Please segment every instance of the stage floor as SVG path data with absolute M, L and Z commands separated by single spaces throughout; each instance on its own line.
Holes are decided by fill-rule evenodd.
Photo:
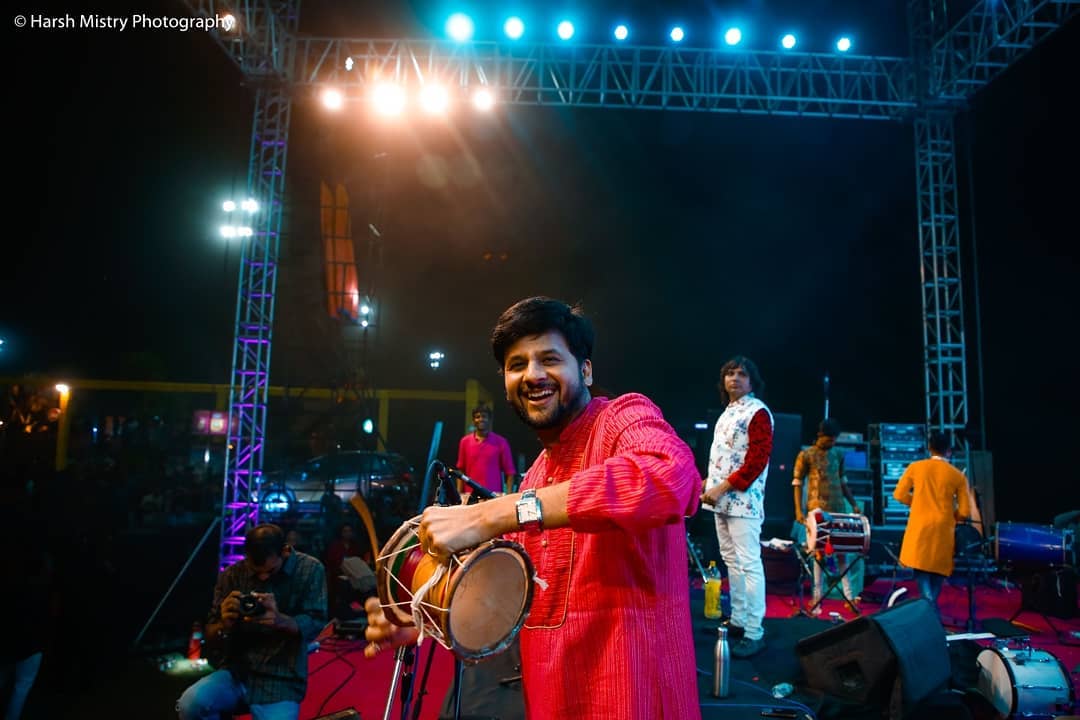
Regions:
M 794 647 L 799 640 L 831 627 L 829 620 L 798 615 L 794 597 L 771 592 L 767 595 L 766 650 L 749 660 L 732 660 L 732 696 L 721 702 L 711 697 L 711 667 L 716 623 L 702 618 L 703 591 L 692 585 L 691 593 L 703 718 L 759 718 L 764 707 L 794 706 L 811 718 L 880 719 L 880 708 L 848 705 L 807 688 Z M 60 717 L 103 718 L 175 719 L 175 699 L 195 679 L 165 675 L 145 659 L 129 659 L 101 673 L 102 682 L 88 691 L 74 691 L 70 688 L 35 687 L 24 715 L 25 720 Z M 372 661 L 362 657 L 363 642 L 330 638 L 309 655 L 310 686 L 301 709 L 301 720 L 310 720 L 342 710 L 354 709 L 366 720 L 383 718 L 394 668 L 394 654 L 386 651 Z M 1016 619 L 1028 628 L 1032 646 L 1051 652 L 1068 669 L 1074 689 L 1080 679 L 1080 618 L 1067 619 L 1049 618 L 1060 634 L 1053 632 L 1043 616 L 1027 610 Z M 977 623 L 1010 617 L 1020 607 L 1021 593 L 1017 587 L 996 582 L 975 587 Z M 454 667 L 449 652 L 436 648 L 419 717 L 426 720 L 437 719 Z M 964 585 L 946 585 L 940 603 L 948 633 L 965 632 L 969 596 Z M 825 600 L 823 618 L 836 611 L 846 620 L 855 617 L 836 600 Z M 774 700 L 770 689 L 782 682 L 796 687 L 787 699 Z M 428 655 L 427 644 L 414 667 L 418 678 Z M 860 607 L 865 614 L 879 611 L 877 604 L 865 603 Z M 899 583 L 915 595 L 913 583 Z M 872 584 L 863 594 L 878 588 Z
M 703 618 L 703 593 L 698 582 L 692 583 L 691 594 L 700 694 L 704 718 L 760 718 L 761 709 L 790 706 L 813 718 L 880 718 L 880 709 L 847 703 L 806 688 L 795 645 L 801 639 L 833 627 L 828 614 L 838 612 L 845 621 L 856 617 L 840 600 L 825 600 L 821 619 L 798 614 L 797 597 L 771 592 L 767 594 L 766 647 L 759 655 L 745 660 L 733 659 L 731 696 L 721 701 L 711 697 L 713 654 L 717 623 Z M 323 649 L 311 656 L 312 682 L 301 717 L 309 720 L 338 710 L 354 708 L 365 718 L 381 718 L 385 709 L 393 666 L 393 657 L 388 652 L 373 660 L 365 660 L 357 647 L 340 654 Z M 1069 620 L 1049 619 L 1062 633 L 1060 638 L 1039 614 L 1028 611 L 1016 618 L 1030 634 L 1032 646 L 1053 653 L 1069 671 L 1074 688 L 1080 679 L 1080 617 Z M 981 631 L 981 621 L 1008 618 L 1020 607 L 1021 593 L 1018 587 L 995 583 L 975 586 L 976 630 Z M 435 720 L 452 677 L 452 658 L 438 647 L 427 684 L 428 695 L 422 704 L 421 718 Z M 969 603 L 966 586 L 946 584 L 940 602 L 947 633 L 966 633 Z M 771 688 L 781 683 L 791 684 L 796 690 L 786 699 L 774 699 Z M 881 610 L 878 604 L 867 602 L 860 605 L 860 611 L 869 615 Z M 918 594 L 912 581 L 897 583 L 896 587 L 907 587 L 909 597 Z M 869 595 L 882 584 L 881 580 L 863 590 Z

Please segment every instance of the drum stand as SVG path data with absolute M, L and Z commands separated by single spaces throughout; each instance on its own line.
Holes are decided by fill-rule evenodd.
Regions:
M 843 571 L 835 575 L 829 571 L 824 563 L 817 558 L 817 553 L 811 553 L 798 544 L 794 546 L 801 568 L 801 574 L 798 583 L 798 602 L 799 608 L 796 614 L 813 617 L 813 611 L 819 607 L 824 600 L 842 581 L 855 566 L 859 562 L 864 562 L 866 558 L 861 554 L 848 553 L 849 557 L 854 554 L 854 558 L 848 561 Z M 808 609 L 804 607 L 804 578 L 808 578 L 812 584 L 814 580 L 814 573 L 811 563 L 816 564 L 825 575 L 827 587 L 823 591 L 821 597 Z M 853 600 L 846 595 L 841 585 L 839 592 L 849 608 L 858 615 L 862 614 Z

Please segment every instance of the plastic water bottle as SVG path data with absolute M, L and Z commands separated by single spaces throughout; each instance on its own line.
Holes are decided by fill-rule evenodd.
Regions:
M 721 597 L 722 587 L 722 581 L 715 560 L 710 562 L 705 574 L 705 592 L 704 615 L 706 619 L 718 619 L 722 617 Z
M 187 658 L 193 661 L 201 658 L 201 654 L 203 639 L 203 631 L 202 624 L 197 621 L 193 625 L 192 633 L 189 639 L 187 654 Z
M 730 653 L 727 636 L 727 628 L 721 625 L 718 629 L 718 636 L 715 648 L 714 657 L 713 696 L 717 698 L 726 698 L 730 693 Z

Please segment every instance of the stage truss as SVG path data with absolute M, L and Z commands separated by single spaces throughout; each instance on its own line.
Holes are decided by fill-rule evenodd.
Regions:
M 259 519 L 254 494 L 262 471 L 276 286 L 291 100 L 332 85 L 357 101 L 375 79 L 416 87 L 428 78 L 454 82 L 462 95 L 482 87 L 493 93 L 497 103 L 905 121 L 914 126 L 919 253 L 921 268 L 926 424 L 931 428 L 954 432 L 966 429 L 969 417 L 954 120 L 969 98 L 1080 11 L 1080 0 L 983 0 L 953 23 L 945 0 L 911 0 L 908 4 L 911 58 L 814 53 L 640 46 L 501 42 L 454 43 L 419 39 L 361 39 L 310 37 L 298 35 L 300 0 L 235 0 L 184 0 L 192 15 L 211 18 L 232 14 L 238 22 L 232 32 L 213 31 L 215 40 L 256 92 L 247 190 L 264 208 L 254 235 L 243 246 L 239 277 L 230 394 L 229 439 L 225 469 L 220 560 L 223 567 L 239 559 L 244 530 Z M 966 468 L 966 456 L 956 462 Z

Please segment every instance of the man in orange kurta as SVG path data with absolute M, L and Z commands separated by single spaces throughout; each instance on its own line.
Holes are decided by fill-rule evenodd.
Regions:
M 966 476 L 948 462 L 949 440 L 943 432 L 933 432 L 929 441 L 931 457 L 911 464 L 904 472 L 894 492 L 895 499 L 911 508 L 901 547 L 900 562 L 914 570 L 920 594 L 936 606 L 944 580 L 953 570 L 954 543 L 956 522 L 968 518 L 970 514 Z

